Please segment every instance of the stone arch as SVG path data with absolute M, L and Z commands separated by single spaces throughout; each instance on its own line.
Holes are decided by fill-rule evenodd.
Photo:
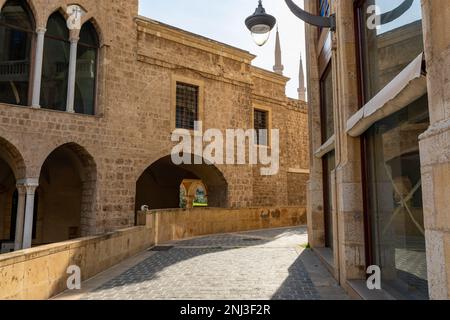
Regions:
M 21 180 L 26 178 L 26 169 L 25 162 L 22 156 L 18 150 L 14 145 L 4 138 L 0 137 L 0 157 L 9 165 L 13 172 L 16 180 Z
M 25 3 L 25 7 L 28 11 L 29 15 L 31 19 L 31 22 L 34 28 L 36 28 L 38 16 L 38 14 L 34 5 L 33 1 L 29 0 L 23 0 L 24 5 Z M 0 13 L 3 8 L 10 0 L 0 0 Z
M 39 232 L 36 240 L 40 243 L 52 243 L 94 234 L 96 227 L 96 216 L 95 207 L 96 199 L 97 167 L 94 158 L 85 148 L 74 142 L 70 142 L 55 148 L 47 157 L 41 166 L 38 191 L 37 228 Z
M 208 191 L 208 198 L 210 207 L 228 207 L 228 183 L 223 174 L 216 166 L 203 163 L 202 165 L 188 164 L 176 165 L 171 161 L 171 157 L 169 154 L 150 164 L 137 180 L 136 189 L 136 210 L 139 210 L 142 205 L 148 205 L 150 209 L 158 209 L 179 208 L 179 199 L 180 186 L 183 180 L 190 179 L 197 179 L 203 182 Z M 195 158 L 191 156 L 192 160 Z
M 86 23 L 90 22 L 94 28 L 97 34 L 99 47 L 101 48 L 104 44 L 105 43 L 104 40 L 105 39 L 103 31 L 99 22 L 93 15 L 89 13 L 83 20 L 82 22 L 82 26 Z
M 17 148 L 4 138 L 0 137 L 0 241 L 5 240 L 13 244 L 15 239 L 17 206 L 17 191 L 16 187 L 19 180 L 23 180 L 26 176 L 25 163 L 20 153 Z

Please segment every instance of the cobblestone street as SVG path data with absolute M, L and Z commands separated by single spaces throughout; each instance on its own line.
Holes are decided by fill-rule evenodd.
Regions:
M 109 300 L 198 299 L 218 299 L 259 300 L 292 300 L 345 299 L 348 298 L 314 254 L 303 247 L 307 244 L 306 228 L 293 228 L 211 236 L 182 241 L 155 248 L 129 260 L 84 283 L 80 292 L 66 292 L 56 299 Z

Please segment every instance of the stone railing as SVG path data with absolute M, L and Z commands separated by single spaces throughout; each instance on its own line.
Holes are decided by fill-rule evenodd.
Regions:
M 18 81 L 25 82 L 29 80 L 29 62 L 24 60 L 25 61 L 12 61 L 0 62 L 0 82 L 11 81 Z
M 138 214 L 138 222 L 139 226 L 114 232 L 108 234 L 48 245 L 6 254 L 0 256 L 0 300 L 11 299 L 48 299 L 66 290 L 67 284 L 69 267 L 75 266 L 80 268 L 82 281 L 89 279 L 128 258 L 151 247 L 156 244 L 163 244 L 173 240 L 179 240 L 199 236 L 264 229 L 296 226 L 306 224 L 306 208 L 286 207 L 288 208 L 261 208 L 227 209 L 206 208 L 162 210 L 151 211 Z
M 306 225 L 307 221 L 306 208 L 292 207 L 281 207 L 279 208 L 255 208 L 233 209 L 204 208 L 184 209 L 152 210 L 146 213 L 142 212 L 138 213 L 138 223 L 142 225 L 146 225 L 155 230 L 155 244 L 161 244 L 174 240 L 179 240 L 194 237 L 208 235 L 256 230 L 263 229 L 289 227 L 293 226 Z
M 71 276 L 67 273 L 69 266 L 76 266 L 80 268 L 82 280 L 87 280 L 126 259 L 152 246 L 154 237 L 152 230 L 142 226 L 122 230 L 101 236 L 84 238 L 66 242 L 43 246 L 8 254 L 0 255 L 0 300 L 10 299 L 31 300 L 48 299 L 66 290 L 68 277 Z

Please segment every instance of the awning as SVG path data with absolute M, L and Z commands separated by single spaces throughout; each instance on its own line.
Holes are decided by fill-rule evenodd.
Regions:
M 426 77 L 422 72 L 423 53 L 422 53 L 411 63 L 396 77 L 371 100 L 348 120 L 347 125 L 347 134 L 353 137 L 357 137 L 361 135 L 377 122 L 397 112 L 406 107 L 427 93 L 427 84 Z

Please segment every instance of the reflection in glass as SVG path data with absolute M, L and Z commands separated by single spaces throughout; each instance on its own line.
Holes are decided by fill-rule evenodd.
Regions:
M 380 266 L 382 271 L 383 288 L 399 298 L 416 299 L 428 299 L 428 290 L 422 195 L 422 187 L 418 136 L 427 129 L 429 125 L 427 97 L 425 96 L 403 110 L 375 124 L 366 135 L 368 167 L 369 207 L 374 260 L 373 263 Z
M 95 111 L 95 96 L 96 84 L 97 62 L 97 55 L 99 44 L 98 37 L 95 28 L 91 22 L 86 22 L 82 27 L 80 34 L 80 39 L 78 44 L 77 59 L 77 64 L 75 90 L 75 113 L 93 115 Z
M 0 17 L 0 102 L 5 103 L 19 105 L 28 105 L 30 69 L 30 61 L 31 45 L 33 37 L 33 21 L 30 13 L 25 1 L 10 0 L 1 8 Z
M 50 16 L 47 25 L 47 29 L 44 46 L 41 93 L 41 101 L 40 103 L 42 108 L 64 111 L 66 110 L 67 96 L 68 73 L 70 53 L 69 32 L 67 28 L 65 20 L 60 13 L 55 13 Z
M 361 36 L 362 48 L 362 55 L 364 76 L 365 98 L 366 102 L 372 98 L 392 80 L 411 62 L 423 51 L 423 37 L 422 28 L 421 5 L 420 0 L 414 0 L 412 6 L 407 10 L 397 19 L 389 23 L 373 28 L 370 23 L 373 12 L 368 11 L 370 6 L 375 5 L 379 7 L 380 13 L 387 13 L 401 5 L 405 0 L 366 0 L 360 9 L 360 23 L 362 32 Z

